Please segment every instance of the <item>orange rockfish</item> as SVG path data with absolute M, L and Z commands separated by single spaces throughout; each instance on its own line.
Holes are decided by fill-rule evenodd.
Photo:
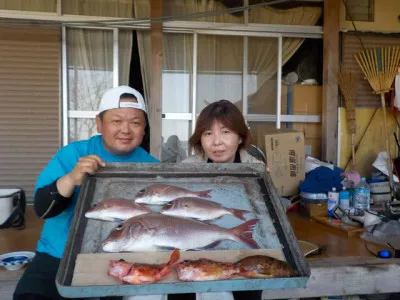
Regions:
M 93 206 L 85 213 L 85 217 L 89 218 L 102 220 L 109 221 L 119 221 L 128 219 L 139 215 L 146 214 L 152 212 L 152 210 L 142 205 L 136 203 L 132 200 L 120 198 L 113 199 L 105 200 Z
M 225 215 L 231 215 L 245 221 L 244 215 L 252 211 L 234 209 L 224 207 L 218 203 L 217 203 L 203 199 L 191 197 L 184 197 L 182 198 L 178 198 L 165 205 L 161 211 L 162 214 L 174 216 L 178 216 L 196 219 L 201 221 L 208 220 L 213 220 L 221 217 Z
M 295 271 L 290 267 L 288 263 L 283 261 L 272 258 L 267 256 L 260 255 L 256 255 L 247 257 L 235 263 L 241 270 L 239 274 L 240 275 L 251 278 L 258 278 L 281 277 L 291 277 L 296 275 Z
M 212 197 L 208 194 L 213 190 L 193 191 L 175 186 L 169 185 L 160 184 L 156 184 L 147 187 L 138 192 L 134 199 L 136 203 L 155 204 L 164 204 L 173 200 L 177 198 L 184 197 L 194 197 L 203 198 L 201 197 L 207 198 Z
M 243 243 L 252 248 L 259 248 L 258 244 L 252 237 L 252 233 L 255 225 L 259 219 L 250 220 L 236 227 L 227 229 L 211 224 L 204 223 L 196 220 L 182 218 L 162 215 L 157 213 L 149 213 L 151 214 L 142 215 L 128 219 L 114 228 L 103 243 L 103 250 L 107 252 L 136 251 L 152 251 L 164 248 L 177 248 L 182 250 L 195 249 L 200 249 L 215 244 L 220 241 L 225 240 L 231 240 Z
M 174 249 L 171 254 L 169 262 L 166 264 L 162 264 L 156 265 L 148 264 L 128 263 L 123 260 L 115 261 L 110 261 L 109 269 L 107 274 L 111 276 L 116 277 L 121 280 L 122 283 L 139 284 L 147 284 L 156 282 L 160 280 L 170 274 L 173 266 L 177 263 L 180 257 L 180 252 L 176 249 Z
M 175 268 L 177 272 L 179 279 L 183 281 L 200 281 L 221 280 L 230 279 L 234 275 L 240 272 L 240 267 L 236 266 L 235 264 L 227 262 L 219 262 L 203 258 L 196 260 L 185 260 L 175 265 Z

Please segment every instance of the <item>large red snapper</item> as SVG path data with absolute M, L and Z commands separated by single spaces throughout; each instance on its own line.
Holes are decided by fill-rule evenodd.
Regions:
M 85 217 L 93 219 L 96 219 L 108 221 L 117 221 L 126 220 L 132 217 L 152 212 L 152 210 L 143 205 L 138 204 L 131 200 L 120 198 L 111 199 L 105 200 L 93 206 L 85 213 Z
M 218 203 L 199 198 L 189 197 L 184 197 L 182 198 L 178 198 L 165 205 L 161 211 L 162 214 L 173 216 L 178 216 L 200 220 L 202 221 L 207 220 L 213 220 L 221 217 L 225 215 L 231 215 L 245 221 L 246 220 L 244 216 L 246 214 L 251 213 L 251 211 L 228 208 L 224 207 Z
M 177 198 L 184 197 L 191 197 L 208 198 L 212 197 L 208 194 L 213 190 L 193 191 L 179 187 L 170 185 L 160 184 L 156 184 L 147 187 L 138 192 L 134 199 L 136 203 L 155 204 L 164 204 L 173 200 Z
M 230 279 L 234 275 L 240 272 L 240 268 L 233 263 L 225 262 L 220 262 L 202 258 L 197 260 L 185 260 L 175 265 L 179 280 L 186 281 L 200 281 L 219 280 L 223 280 Z
M 144 214 L 127 220 L 115 227 L 103 243 L 103 250 L 107 252 L 136 251 L 153 251 L 165 248 L 177 248 L 182 250 L 195 249 L 200 249 L 217 243 L 223 240 L 233 240 L 245 244 L 251 248 L 259 248 L 259 246 L 252 237 L 253 230 L 259 219 L 252 219 L 236 227 L 227 229 L 211 224 L 204 223 L 196 220 L 182 218 L 162 215 L 157 213 Z
M 180 252 L 176 249 L 174 249 L 171 254 L 169 262 L 166 264 L 160 264 L 158 265 L 150 264 L 128 263 L 123 260 L 115 261 L 110 261 L 109 269 L 107 274 L 116 277 L 121 280 L 122 283 L 139 284 L 147 284 L 156 282 L 160 280 L 170 274 L 173 266 L 177 263 L 180 257 Z

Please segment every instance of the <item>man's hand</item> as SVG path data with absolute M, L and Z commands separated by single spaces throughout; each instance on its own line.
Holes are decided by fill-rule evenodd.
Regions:
M 93 175 L 100 166 L 105 167 L 105 163 L 99 156 L 95 155 L 88 155 L 90 156 L 81 157 L 77 163 L 74 168 L 70 173 L 66 175 L 69 179 L 70 182 L 75 186 L 80 186 L 85 175 L 86 174 L 88 174 Z
M 65 197 L 70 197 L 72 194 L 76 186 L 81 186 L 84 176 L 87 174 L 93 175 L 100 167 L 105 167 L 105 163 L 99 156 L 95 155 L 88 155 L 90 156 L 81 157 L 71 172 L 57 180 L 57 187 L 60 194 Z

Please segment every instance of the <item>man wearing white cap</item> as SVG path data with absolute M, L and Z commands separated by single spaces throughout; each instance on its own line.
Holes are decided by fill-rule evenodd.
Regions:
M 24 299 L 29 300 L 63 299 L 56 290 L 55 279 L 59 264 L 63 254 L 81 184 L 85 174 L 94 174 L 100 167 L 104 167 L 107 162 L 149 162 L 154 163 L 159 161 L 148 153 L 149 149 L 150 133 L 145 103 L 141 94 L 134 89 L 127 86 L 121 86 L 108 90 L 102 97 L 99 109 L 99 113 L 96 117 L 97 130 L 102 135 L 97 135 L 87 140 L 74 142 L 60 149 L 50 161 L 37 179 L 34 197 L 34 207 L 39 217 L 46 219 L 36 251 L 36 255 L 21 278 L 14 293 L 14 300 Z

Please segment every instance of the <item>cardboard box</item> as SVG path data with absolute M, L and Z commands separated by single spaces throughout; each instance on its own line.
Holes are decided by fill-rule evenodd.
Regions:
M 290 196 L 298 194 L 298 187 L 300 183 L 305 177 L 305 164 L 304 141 L 304 136 L 303 132 L 299 132 L 291 129 L 270 129 L 266 131 L 265 138 L 267 164 L 271 171 L 270 175 L 271 175 L 273 182 L 280 196 Z

